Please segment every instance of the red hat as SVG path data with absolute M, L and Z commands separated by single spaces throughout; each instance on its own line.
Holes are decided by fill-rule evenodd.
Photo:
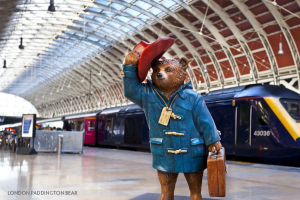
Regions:
M 148 43 L 144 41 L 142 41 L 134 47 L 133 51 L 135 51 L 139 53 L 140 54 L 140 58 L 138 68 L 138 74 L 140 82 L 144 81 L 150 68 L 151 68 L 151 63 L 155 60 L 159 60 L 168 49 L 173 45 L 175 40 L 172 38 L 161 38 L 152 43 Z

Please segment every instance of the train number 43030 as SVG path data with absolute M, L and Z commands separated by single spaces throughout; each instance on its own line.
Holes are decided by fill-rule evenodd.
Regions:
M 256 136 L 270 136 L 270 131 L 255 131 L 254 134 Z

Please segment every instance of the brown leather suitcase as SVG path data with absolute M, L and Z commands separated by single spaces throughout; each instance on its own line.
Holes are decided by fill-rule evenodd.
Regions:
M 225 197 L 226 195 L 226 175 L 227 171 L 226 166 L 226 162 L 225 149 L 221 148 L 220 152 L 217 154 L 212 154 L 210 151 L 207 161 L 207 173 L 208 185 L 209 193 L 210 197 Z

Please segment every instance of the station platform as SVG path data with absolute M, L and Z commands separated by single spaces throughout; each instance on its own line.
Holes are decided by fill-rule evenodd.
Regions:
M 40 153 L 37 155 L 17 155 L 6 151 L 0 150 L 0 200 L 15 200 L 19 199 L 50 200 L 55 199 L 78 200 L 90 200 L 94 199 L 101 200 L 157 200 L 160 192 L 160 185 L 157 176 L 157 172 L 151 166 L 152 159 L 150 153 L 100 148 L 85 147 L 83 155 L 77 154 L 63 154 L 59 156 L 53 153 Z M 247 163 L 228 161 L 229 167 L 227 178 L 227 196 L 224 198 L 211 198 L 208 194 L 206 172 L 203 179 L 202 193 L 203 199 L 250 200 L 262 200 L 281 199 L 295 200 L 300 199 L 300 168 Z M 179 174 L 175 192 L 176 196 L 175 200 L 189 200 L 189 190 L 183 174 Z M 29 191 L 36 192 L 30 194 Z

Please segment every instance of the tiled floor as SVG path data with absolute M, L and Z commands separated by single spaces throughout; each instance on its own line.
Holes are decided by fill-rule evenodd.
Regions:
M 12 154 L 7 151 L 0 150 L 0 200 L 30 199 L 41 200 L 63 199 L 70 200 L 88 200 L 92 199 L 105 200 L 155 200 L 159 197 L 160 187 L 156 172 L 151 166 L 151 157 L 150 153 L 137 152 L 130 151 L 94 148 L 85 147 L 83 155 L 73 154 L 64 154 L 58 157 L 57 154 L 49 153 L 41 153 L 33 156 Z M 295 168 L 233 162 L 229 162 L 229 172 L 227 175 L 227 198 L 210 198 L 208 194 L 206 175 L 204 176 L 202 192 L 204 199 L 224 199 L 232 200 L 236 199 L 241 200 L 247 199 L 264 200 L 274 199 L 295 200 L 300 199 L 300 168 Z M 180 174 L 178 180 L 175 193 L 177 196 L 174 200 L 188 200 L 189 190 L 183 175 Z M 32 191 L 39 192 L 51 192 L 55 191 L 58 193 L 51 195 L 27 195 L 25 194 L 17 195 L 13 193 L 18 191 L 28 192 Z M 73 192 L 73 195 L 66 195 L 67 192 Z

